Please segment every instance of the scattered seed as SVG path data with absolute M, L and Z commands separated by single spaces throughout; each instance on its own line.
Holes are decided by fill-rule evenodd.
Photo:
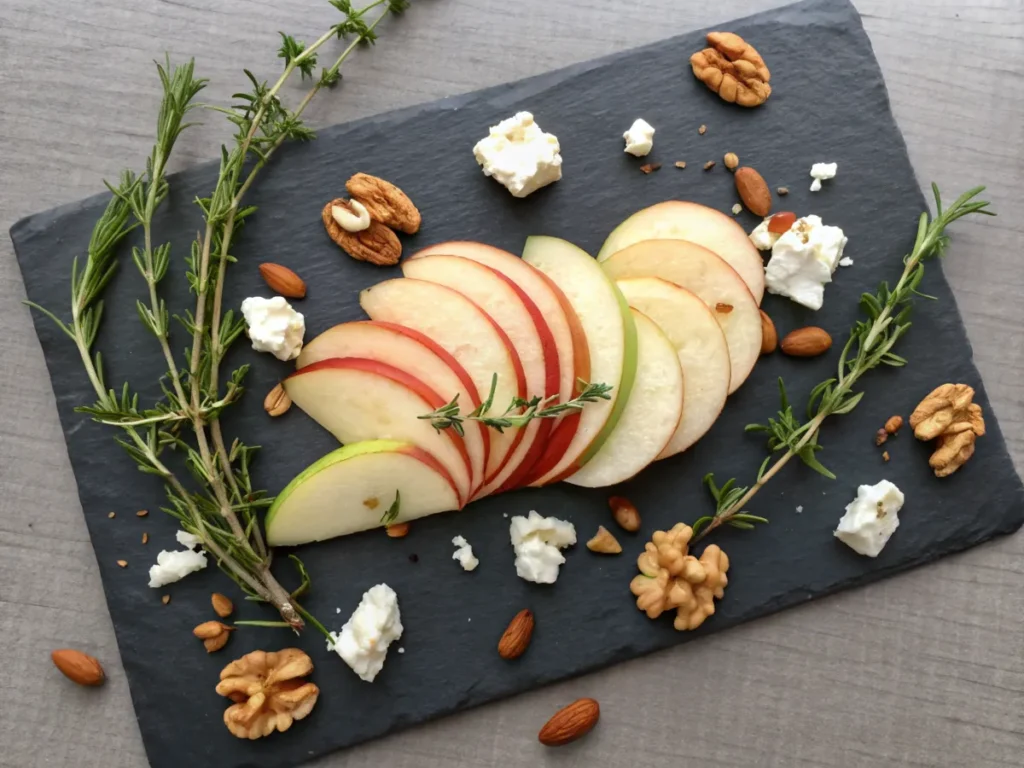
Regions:
M 732 206 L 732 213 L 735 215 L 739 215 L 743 209 L 741 204 L 737 203 Z
M 787 187 L 781 186 L 779 187 L 778 187 L 776 191 L 779 196 L 783 196 L 788 195 L 789 191 Z
M 730 170 L 734 170 L 738 167 L 739 163 L 739 159 L 737 155 L 733 152 L 729 152 L 724 155 L 723 161 L 726 168 Z
M 878 447 L 887 441 L 889 435 L 883 427 L 877 430 L 875 437 L 875 442 Z
M 884 427 L 886 432 L 891 435 L 895 435 L 899 431 L 903 424 L 903 418 L 898 415 L 894 415 L 887 420 Z
M 171 600 L 171 596 L 167 594 L 166 594 L 161 597 L 161 600 L 162 604 L 167 605 L 169 604 Z
M 126 568 L 128 564 L 126 560 L 117 560 L 117 565 L 118 565 L 122 568 Z
M 140 517 L 144 517 L 148 515 L 148 510 L 140 510 L 136 512 L 136 516 L 142 518 Z
M 683 169 L 687 168 L 686 167 L 686 162 L 684 161 L 676 161 L 674 164 L 676 168 Z
M 107 517 L 110 519 L 112 519 L 116 517 L 116 513 L 112 511 L 108 513 Z
M 144 545 L 148 543 L 148 533 L 144 532 L 143 533 L 141 539 L 142 544 Z
M 649 174 L 660 169 L 662 164 L 658 163 L 654 163 L 652 164 L 645 164 L 640 166 L 640 170 L 645 174 Z
M 705 163 L 703 167 L 705 171 L 708 171 L 715 167 L 716 163 L 715 161 L 709 161 Z
M 699 127 L 698 132 L 700 135 L 704 135 L 707 131 L 707 126 L 703 124 Z
M 888 452 L 889 451 L 884 451 L 882 455 L 883 461 L 887 462 L 890 460 L 890 456 Z
M 716 304 L 715 308 L 716 312 L 723 314 L 728 314 L 732 312 L 734 308 L 733 305 L 726 303 L 720 303 L 722 302 Z

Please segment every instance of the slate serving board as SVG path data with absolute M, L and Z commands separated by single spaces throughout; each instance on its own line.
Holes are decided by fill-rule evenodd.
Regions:
M 626 552 L 619 558 L 595 557 L 580 545 L 570 552 L 556 587 L 527 584 L 515 576 L 506 517 L 533 509 L 573 521 L 583 541 L 607 518 L 606 491 L 557 486 L 486 499 L 463 511 L 418 521 L 407 539 L 390 540 L 378 530 L 301 549 L 316 584 L 307 607 L 338 630 L 366 588 L 384 580 L 399 592 L 405 634 L 374 685 L 359 681 L 312 630 L 295 641 L 279 630 L 243 629 L 220 654 L 206 656 L 187 630 L 210 616 L 209 593 L 223 589 L 237 599 L 239 618 L 272 618 L 265 609 L 244 602 L 213 567 L 161 591 L 146 587 L 146 570 L 160 548 L 175 548 L 171 518 L 155 512 L 163 495 L 159 483 L 135 471 L 106 431 L 72 410 L 93 398 L 72 345 L 45 318 L 35 316 L 146 749 L 153 765 L 283 766 L 423 721 L 696 638 L 823 595 L 864 584 L 1010 532 L 1024 522 L 1024 495 L 977 371 L 950 289 L 935 264 L 921 288 L 939 299 L 916 307 L 913 328 L 900 351 L 912 361 L 907 369 L 874 372 L 863 381 L 868 394 L 853 415 L 833 419 L 823 430 L 823 460 L 840 478 L 829 481 L 800 466 L 790 466 L 757 497 L 752 509 L 773 521 L 753 533 L 725 531 L 716 539 L 731 555 L 730 586 L 714 617 L 695 633 L 675 633 L 668 619 L 652 623 L 636 610 L 627 589 L 645 535 L 681 520 L 691 521 L 711 509 L 700 479 L 706 471 L 749 479 L 763 459 L 764 442 L 742 433 L 743 424 L 763 420 L 777 409 L 776 378 L 783 376 L 796 403 L 833 370 L 836 353 L 809 362 L 775 355 L 763 359 L 706 438 L 684 455 L 658 463 L 619 489 L 643 511 L 644 535 L 622 537 Z M 476 239 L 518 252 L 529 233 L 557 234 L 595 253 L 613 225 L 641 207 L 670 198 L 692 199 L 727 211 L 735 201 L 732 178 L 721 166 L 706 174 L 700 166 L 730 150 L 791 193 L 776 206 L 819 215 L 847 232 L 854 266 L 839 271 L 818 314 L 771 295 L 763 303 L 781 331 L 813 323 L 830 330 L 839 348 L 856 317 L 858 294 L 897 277 L 925 205 L 889 108 L 886 89 L 857 13 L 846 0 L 813 0 L 724 25 L 755 43 L 772 69 L 774 93 L 766 105 L 753 111 L 727 106 L 692 77 L 686 59 L 704 40 L 698 32 L 538 77 L 321 131 L 316 142 L 285 149 L 248 198 L 261 209 L 240 235 L 225 301 L 234 308 L 248 295 L 268 295 L 255 265 L 270 260 L 294 267 L 311 287 L 304 311 L 309 338 L 336 323 L 361 318 L 357 291 L 396 274 L 343 257 L 321 230 L 320 208 L 357 169 L 402 185 L 423 211 L 424 229 L 406 241 L 406 251 L 447 239 Z M 226 704 L 213 690 L 221 666 L 247 651 L 293 643 L 312 654 L 322 697 L 312 715 L 287 734 L 249 744 L 232 738 L 220 722 Z M 229 363 L 251 363 L 250 395 L 226 417 L 226 432 L 265 447 L 255 469 L 258 485 L 277 493 L 294 474 L 336 445 L 332 439 L 297 410 L 271 423 L 262 411 L 261 397 L 290 367 L 237 344 Z M 906 431 L 886 445 L 893 460 L 884 465 L 871 437 L 890 414 L 908 414 L 923 394 L 946 380 L 975 386 L 989 429 L 974 459 L 956 475 L 938 482 L 926 467 L 929 450 Z M 522 201 L 480 175 L 469 148 L 496 121 L 525 108 L 562 141 L 566 178 Z M 104 195 L 20 220 L 11 231 L 30 299 L 57 311 L 65 309 L 71 258 L 83 252 Z M 124 249 L 124 268 L 108 290 L 107 315 L 99 340 L 112 386 L 127 379 L 147 397 L 156 398 L 162 359 L 136 318 L 133 304 L 143 285 Z M 878 560 L 861 558 L 832 538 L 832 531 L 856 485 L 893 479 L 908 495 L 900 529 Z M 176 175 L 156 223 L 157 242 L 173 238 L 178 268 L 200 219 L 190 200 L 211 190 L 217 168 L 206 164 Z M 511 616 L 526 605 L 537 614 L 537 628 L 530 652 L 511 665 L 496 658 L 495 642 Z M 639 115 L 657 127 L 656 148 L 647 161 L 665 164 L 649 177 L 622 150 L 621 132 Z M 483 564 L 467 575 L 451 559 L 455 534 L 467 536 Z M 814 161 L 838 161 L 840 176 L 812 196 L 807 171 Z M 166 281 L 168 304 L 179 313 L 191 303 L 179 272 Z M 141 507 L 155 510 L 144 522 L 130 514 Z M 294 582 L 282 556 L 277 571 Z M 151 533 L 148 548 L 138 542 L 143 528 Z

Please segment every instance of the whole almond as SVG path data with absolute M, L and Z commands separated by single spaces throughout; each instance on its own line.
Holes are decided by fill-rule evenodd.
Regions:
M 778 338 L 776 329 L 772 320 L 763 310 L 760 310 L 760 314 L 762 330 L 761 354 L 769 354 L 775 351 L 778 345 Z
M 217 637 L 220 635 L 234 630 L 234 628 L 217 621 L 207 621 L 194 628 L 193 632 L 194 636 L 200 639 L 207 639 Z
M 514 617 L 501 637 L 498 644 L 498 653 L 504 659 L 514 659 L 522 655 L 526 650 L 530 642 L 535 623 L 534 617 L 530 609 L 524 609 Z
M 735 172 L 735 183 L 737 191 L 745 207 L 756 215 L 764 217 L 770 212 L 772 204 L 771 192 L 763 177 L 754 169 L 750 167 L 740 167 Z
M 288 411 L 293 403 L 282 383 L 278 383 L 266 396 L 264 402 L 265 411 L 272 417 L 277 417 L 282 415 Z
M 560 746 L 576 740 L 590 732 L 597 723 L 600 715 L 600 709 L 597 701 L 590 698 L 583 698 L 572 703 L 557 712 L 544 726 L 541 730 L 538 737 L 540 742 L 547 746 Z
M 205 639 L 203 640 L 204 646 L 208 653 L 213 653 L 219 650 L 225 646 L 230 636 L 229 632 L 223 632 L 223 633 L 214 637 Z
M 286 298 L 303 299 L 306 294 L 306 284 L 295 272 L 288 268 L 278 264 L 268 262 L 259 265 L 259 272 L 269 287 L 276 293 Z
M 613 496 L 608 499 L 609 506 L 617 523 L 625 530 L 631 532 L 635 532 L 639 529 L 641 521 L 637 508 L 626 498 L 617 496 Z
M 780 345 L 783 352 L 787 355 L 801 357 L 814 357 L 824 353 L 832 346 L 832 338 L 823 328 L 810 326 L 792 331 L 783 338 Z
M 227 597 L 220 593 L 213 593 L 211 597 L 212 606 L 215 612 L 219 617 L 224 618 L 228 617 L 233 613 L 234 607 L 232 601 Z
M 104 670 L 98 660 L 80 651 L 72 649 L 60 649 L 51 652 L 51 658 L 56 667 L 70 680 L 80 685 L 87 686 L 97 686 L 103 683 L 105 679 Z

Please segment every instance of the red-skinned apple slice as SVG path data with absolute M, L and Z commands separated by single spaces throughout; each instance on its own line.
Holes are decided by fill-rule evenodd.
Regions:
M 729 350 L 731 367 L 730 394 L 738 389 L 750 374 L 760 354 L 761 338 L 761 322 L 758 306 L 746 285 L 734 269 L 712 251 L 687 241 L 662 239 L 641 241 L 613 255 L 600 264 L 613 279 L 641 277 L 658 277 L 686 288 L 703 300 L 714 314 L 725 335 Z
M 683 411 L 683 376 L 675 348 L 657 325 L 637 310 L 632 309 L 637 335 L 637 366 L 636 379 L 622 415 L 606 442 L 582 468 L 565 480 L 571 484 L 588 487 L 604 487 L 628 480 L 657 458 L 672 438 Z
M 400 278 L 385 281 L 360 292 L 360 305 L 373 320 L 396 323 L 423 333 L 451 354 L 469 374 L 481 399 L 485 399 L 496 375 L 495 394 L 490 413 L 502 414 L 514 398 L 527 398 L 525 374 L 517 353 L 504 331 L 483 309 L 459 292 L 439 284 L 411 278 Z M 505 465 L 522 438 L 523 430 L 516 429 L 490 433 L 490 450 L 484 482 L 491 481 Z M 471 409 L 462 408 L 464 414 Z
M 724 406 L 728 394 L 731 367 L 726 339 L 713 313 L 700 298 L 688 290 L 659 278 L 642 277 L 619 280 L 617 284 L 630 306 L 643 313 L 660 327 L 677 351 L 684 378 L 683 414 L 675 433 L 658 458 L 665 458 L 685 450 L 702 437 L 713 424 Z
M 382 517 L 400 492 L 400 511 L 396 521 L 403 522 L 459 508 L 458 490 L 449 473 L 430 453 L 410 443 L 387 440 L 373 440 L 349 444 L 328 454 L 301 472 L 278 495 L 267 513 L 265 521 L 267 540 L 270 546 L 294 546 L 350 534 L 380 526 Z
M 458 291 L 479 306 L 487 308 L 487 312 L 506 333 L 516 350 L 524 369 L 528 396 L 546 398 L 559 395 L 559 359 L 553 336 L 538 307 L 522 289 L 503 274 L 473 260 L 451 255 L 437 254 L 407 261 L 402 264 L 403 274 L 407 277 L 441 284 Z M 552 422 L 547 419 L 533 420 L 523 428 L 524 436 L 503 469 L 480 490 L 480 495 L 484 497 L 505 486 L 514 487 L 536 461 L 549 438 Z
M 351 357 L 378 360 L 410 373 L 437 393 L 459 395 L 459 402 L 468 409 L 473 409 L 480 405 L 480 400 L 473 382 L 466 371 L 448 352 L 422 333 L 396 324 L 370 321 L 360 321 L 341 324 L 329 329 L 305 344 L 296 364 L 298 370 L 324 359 Z M 473 490 L 480 488 L 483 484 L 490 441 L 489 429 L 478 422 L 466 421 L 464 425 L 464 439 L 471 462 Z
M 568 446 L 563 448 L 550 444 L 538 463 L 531 485 L 542 485 L 558 481 L 576 472 L 596 454 L 612 432 L 628 401 L 635 377 L 637 348 L 635 323 L 627 304 L 612 280 L 588 254 L 569 242 L 551 237 L 536 236 L 527 238 L 522 259 L 548 276 L 565 294 L 585 331 L 591 364 L 591 384 L 601 383 L 611 387 L 610 399 L 586 404 L 581 411 L 579 424 Z
M 711 250 L 733 267 L 747 285 L 756 302 L 760 305 L 764 292 L 764 265 L 762 256 L 750 241 L 746 231 L 733 219 L 720 211 L 690 202 L 673 200 L 664 202 L 639 211 L 628 218 L 611 233 L 603 245 L 597 258 L 603 262 L 617 252 L 641 241 L 659 239 L 686 240 Z
M 532 299 L 548 326 L 559 354 L 559 402 L 565 402 L 575 397 L 577 380 L 590 381 L 590 365 L 589 350 L 583 328 L 567 297 L 550 278 L 515 255 L 489 245 L 468 241 L 451 241 L 430 246 L 413 255 L 410 260 L 436 254 L 447 254 L 474 260 L 503 274 L 517 285 Z M 580 412 L 573 411 L 555 421 L 547 442 L 549 455 L 560 457 L 571 442 L 579 423 Z M 551 467 L 546 468 L 537 464 L 520 480 L 521 484 L 529 484 Z
M 344 444 L 376 439 L 400 440 L 412 443 L 434 456 L 445 468 L 456 483 L 461 505 L 468 501 L 471 489 L 471 463 L 462 437 L 451 430 L 435 430 L 429 421 L 418 418 L 443 406 L 448 401 L 415 377 L 386 363 L 362 358 L 331 358 L 307 366 L 286 378 L 282 384 L 294 403 Z

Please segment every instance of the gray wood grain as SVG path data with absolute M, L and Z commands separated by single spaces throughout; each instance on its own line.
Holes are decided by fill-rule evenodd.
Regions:
M 1024 536 L 1018 535 L 918 571 L 614 669 L 431 724 L 321 761 L 331 766 L 610 766 L 662 764 L 704 766 L 1022 766 L 1024 756 Z M 24 290 L 8 239 L 0 239 L 0 634 L 5 674 L 0 675 L 0 765 L 135 768 L 146 764 L 39 348 L 23 301 Z M 275 35 L 280 28 L 309 40 L 329 22 L 334 11 L 318 0 L 154 0 L 39 3 L 34 0 L 0 0 L 0 225 L 5 229 L 20 216 L 86 195 L 148 152 L 158 87 L 149 62 L 163 51 L 197 57 L 199 70 L 213 81 L 205 100 L 222 102 L 241 84 L 240 67 L 276 72 Z M 1024 7 L 1016 0 L 856 0 L 887 79 L 896 115 L 922 183 L 937 179 L 947 191 L 986 182 L 1001 218 L 955 225 L 955 243 L 946 264 L 982 372 L 1018 468 L 1024 468 L 1024 275 L 1019 252 L 1024 226 L 1015 212 L 1024 165 Z M 532 74 L 770 7 L 775 0 L 723 0 L 707 4 L 652 0 L 635 6 L 611 0 L 488 2 L 477 0 L 419 0 L 402 21 L 388 23 L 379 45 L 351 59 L 342 91 L 312 106 L 311 121 L 324 125 Z M 536 732 L 549 712 L 582 694 L 600 699 L 604 717 L 597 731 L 576 747 L 548 754 L 536 742 Z M 81 647 L 104 661 L 110 682 L 98 691 L 70 686 L 50 665 L 48 651 L 65 646 Z M 175 168 L 208 159 L 227 132 L 222 121 L 210 119 L 179 142 Z

